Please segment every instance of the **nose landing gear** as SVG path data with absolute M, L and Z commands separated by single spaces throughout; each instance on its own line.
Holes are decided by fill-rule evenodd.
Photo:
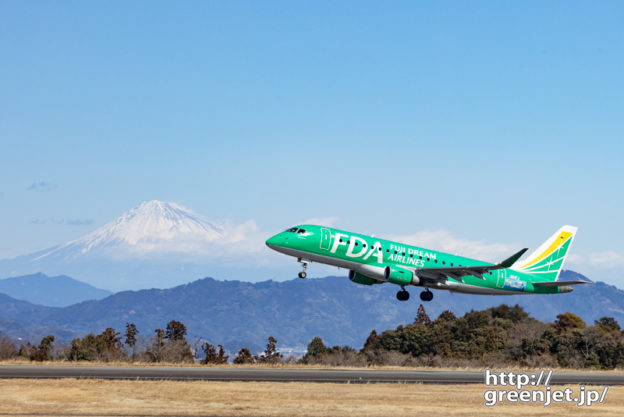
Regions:
M 433 298 L 433 293 L 428 289 L 426 289 L 426 290 L 420 293 L 420 299 L 423 301 L 431 301 Z
M 298 258 L 298 263 L 299 261 L 302 265 L 303 269 L 304 270 L 298 273 L 298 277 L 302 279 L 306 278 L 307 274 L 306 273 L 307 267 L 310 261 L 304 260 L 300 258 Z

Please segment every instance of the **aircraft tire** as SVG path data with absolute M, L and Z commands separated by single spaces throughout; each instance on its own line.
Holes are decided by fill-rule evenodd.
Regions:
M 397 292 L 396 296 L 399 301 L 406 301 L 408 300 L 410 296 L 409 292 L 405 290 L 402 290 Z
M 303 271 L 299 273 L 298 276 L 298 277 L 303 279 L 306 278 L 307 275 L 306 272 Z
M 429 291 L 424 291 L 420 293 L 420 299 L 423 301 L 431 301 L 433 298 L 433 293 Z

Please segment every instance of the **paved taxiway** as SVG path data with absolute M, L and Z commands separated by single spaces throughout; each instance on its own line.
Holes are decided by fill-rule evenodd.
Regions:
M 480 384 L 484 384 L 484 373 L 477 371 L 400 370 L 342 369 L 235 368 L 165 367 L 118 367 L 12 365 L 0 365 L 0 378 L 81 378 L 104 379 L 178 380 L 241 381 L 289 382 L 378 383 Z M 590 385 L 624 385 L 624 373 L 594 373 L 554 372 L 550 384 L 555 385 L 581 384 Z

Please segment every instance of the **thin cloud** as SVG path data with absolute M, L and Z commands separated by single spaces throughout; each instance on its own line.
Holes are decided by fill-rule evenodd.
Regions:
M 302 224 L 310 224 L 331 227 L 335 226 L 339 221 L 340 219 L 337 217 L 329 216 L 331 217 L 325 217 L 309 218 L 299 223 Z
M 75 226 L 86 226 L 90 225 L 94 223 L 94 219 L 38 219 L 40 218 L 31 220 L 32 224 L 40 225 L 49 224 L 47 223 L 55 224 Z
M 27 189 L 27 191 L 49 191 L 53 189 L 57 188 L 57 185 L 53 183 L 45 181 L 38 181 L 40 182 L 35 182 L 30 185 Z
M 93 219 L 68 219 L 63 222 L 63 224 L 75 226 L 84 226 L 91 225 L 95 222 L 94 221 Z
M 394 235 L 388 236 L 389 239 L 416 246 L 447 252 L 456 255 L 478 259 L 491 262 L 497 262 L 511 255 L 521 247 L 520 245 L 504 243 L 491 243 L 460 238 L 453 235 L 448 231 L 444 230 L 425 230 L 409 235 Z
M 583 255 L 573 252 L 575 251 L 569 251 L 571 252 L 567 255 L 566 262 L 566 263 L 579 264 L 579 265 L 585 263 L 585 258 Z
M 624 255 L 612 250 L 606 250 L 608 251 L 593 252 L 586 255 L 576 254 L 570 254 L 569 259 L 570 262 L 577 265 L 588 265 L 593 267 L 610 269 L 611 268 L 617 268 L 624 267 Z

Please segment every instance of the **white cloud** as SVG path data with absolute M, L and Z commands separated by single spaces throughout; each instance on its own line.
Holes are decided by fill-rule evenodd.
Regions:
M 259 228 L 254 220 L 249 220 L 239 225 L 234 225 L 229 222 L 227 222 L 221 227 L 223 231 L 223 235 L 222 242 L 227 243 L 235 243 L 250 239 L 249 236 L 258 233 Z
M 463 256 L 491 262 L 498 262 L 506 258 L 522 248 L 523 244 L 493 243 L 466 239 L 457 237 L 445 230 L 425 230 L 409 235 L 398 235 L 388 236 L 389 239 L 413 245 L 442 251 Z M 565 267 L 579 268 L 588 267 L 606 269 L 624 267 L 624 255 L 615 251 L 611 250 L 581 254 L 572 250 L 567 257 Z M 525 257 L 533 251 L 529 250 Z
M 607 268 L 613 268 L 620 267 L 624 266 L 624 256 L 621 254 L 611 250 L 600 252 L 593 252 L 588 255 L 587 259 L 588 263 L 593 266 Z
M 249 220 L 241 224 L 235 225 L 228 223 L 223 226 L 223 237 L 220 241 L 214 242 L 218 245 L 221 245 L 227 254 L 235 255 L 244 252 L 250 252 L 255 253 L 259 252 L 265 248 L 265 242 L 269 235 L 265 232 L 261 231 L 254 220 Z
M 492 262 L 497 262 L 506 258 L 522 248 L 522 245 L 503 243 L 488 243 L 484 241 L 477 241 L 457 237 L 445 230 L 425 230 L 408 235 L 394 235 L 388 236 L 389 239 L 408 244 L 430 249 L 439 250 L 453 254 L 482 260 Z
M 566 259 L 567 264 L 568 263 L 575 264 L 582 264 L 586 263 L 585 255 L 584 257 L 583 255 L 573 252 L 575 251 L 571 250 Z
M 519 244 L 493 243 L 466 239 L 457 237 L 445 230 L 426 230 L 407 235 L 396 235 L 384 236 L 384 238 L 429 249 L 438 250 L 462 256 L 493 262 L 498 262 L 508 257 L 523 247 Z M 250 254 L 264 254 L 265 242 L 269 235 L 259 229 L 255 221 L 250 220 L 240 225 L 233 225 L 229 223 L 222 225 L 223 237 L 213 243 L 211 248 L 213 252 L 212 256 L 225 256 L 239 254 L 243 252 Z M 307 219 L 299 224 L 314 224 L 332 226 L 340 219 L 336 217 Z
M 568 261 L 572 264 L 578 266 L 589 266 L 601 269 L 607 269 L 624 267 L 624 255 L 621 254 L 612 250 L 606 250 L 608 251 L 592 252 L 586 255 L 571 253 L 568 257 Z

